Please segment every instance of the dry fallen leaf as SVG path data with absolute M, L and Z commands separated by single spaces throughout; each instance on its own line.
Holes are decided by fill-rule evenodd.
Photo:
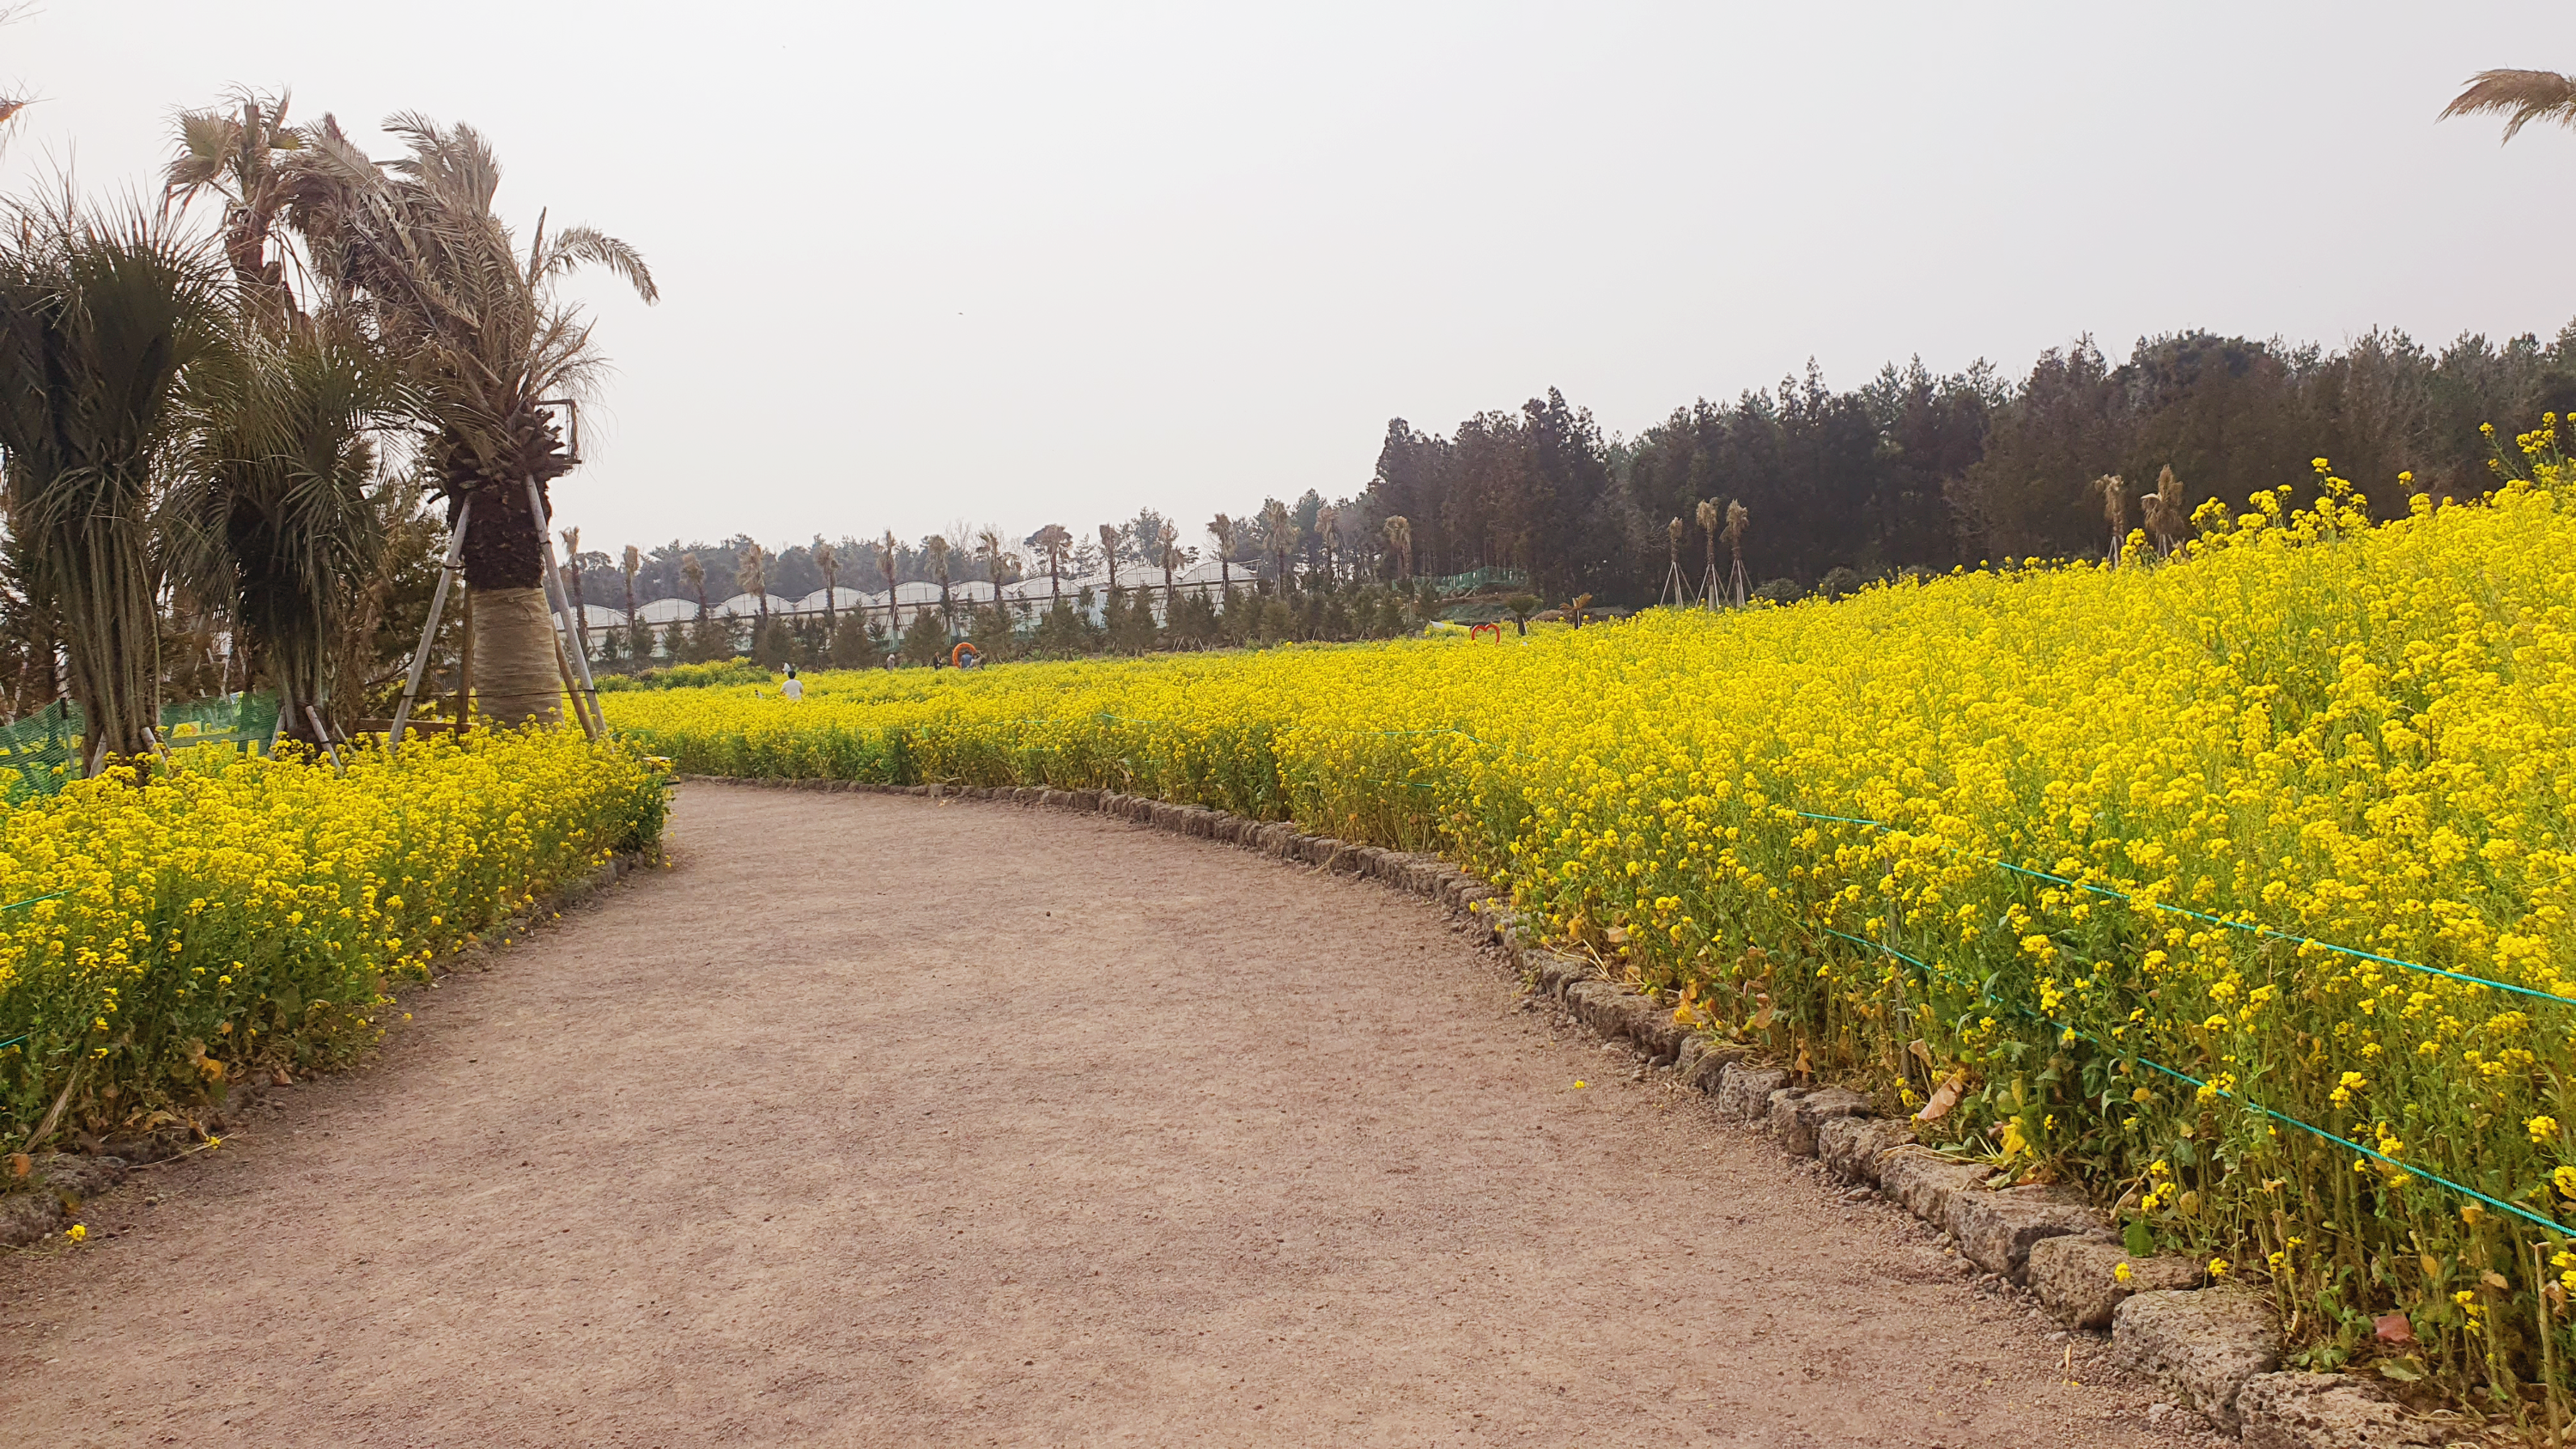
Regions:
M 2374 1320 L 2374 1337 L 2381 1343 L 2400 1347 L 2413 1345 L 2416 1341 L 2408 1316 L 2400 1311 L 2377 1316 Z
M 1964 1089 L 1967 1072 L 1957 1069 L 1935 1091 L 1930 1099 L 1915 1115 L 1915 1120 L 1928 1123 L 1939 1120 L 1955 1107 Z

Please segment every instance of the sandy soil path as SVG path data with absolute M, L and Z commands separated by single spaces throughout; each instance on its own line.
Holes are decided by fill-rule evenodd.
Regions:
M 1597 1046 L 1515 1010 L 1510 984 L 1432 906 L 1373 886 L 1118 822 L 983 805 L 690 786 L 677 807 L 674 871 L 633 883 L 406 1005 L 417 1014 L 367 1069 L 293 1089 L 212 1157 L 154 1172 L 91 1208 L 92 1243 L 0 1261 L 0 1441 L 29 1444 L 488 1445 L 1440 1444 L 2089 1446 L 2149 1442 L 2138 1392 L 2063 1383 L 2047 1324 L 1970 1288 L 1910 1219 L 1841 1196 L 1755 1138 L 1713 1125 L 1702 1100 L 1629 1080 Z

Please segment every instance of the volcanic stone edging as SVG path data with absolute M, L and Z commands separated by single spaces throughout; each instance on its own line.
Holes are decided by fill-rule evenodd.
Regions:
M 85 1201 L 124 1183 L 132 1166 L 147 1166 L 182 1154 L 177 1140 L 104 1141 L 96 1152 L 48 1154 L 34 1158 L 27 1181 L 0 1189 L 0 1249 L 20 1248 L 46 1239 L 78 1219 Z M 628 874 L 660 860 L 658 847 L 616 854 L 595 869 L 524 905 L 503 923 L 514 935 L 524 933 L 543 915 L 552 914 L 597 894 Z M 225 1129 L 227 1112 L 236 1120 L 265 1094 L 268 1084 L 256 1073 L 228 1085 L 223 1105 L 208 1114 L 204 1125 L 217 1132 Z M 469 947 L 433 964 L 451 971 L 461 961 L 481 958 L 490 948 Z
M 1791 1070 L 1759 1061 L 1751 1047 L 1699 1035 L 1675 1022 L 1669 1009 L 1599 974 L 1593 963 L 1539 946 L 1484 881 L 1434 856 L 1362 846 L 1216 810 L 1109 791 L 682 775 L 680 782 L 985 801 L 1107 815 L 1168 832 L 1220 841 L 1325 871 L 1359 875 L 1431 899 L 1480 926 L 1509 961 L 1530 994 L 1550 999 L 1605 1040 L 1629 1040 L 1653 1068 L 1671 1068 L 1678 1083 L 1713 1096 L 1720 1118 L 1763 1132 L 1790 1155 L 1814 1157 L 1841 1179 L 1879 1192 L 1946 1234 L 1969 1263 L 2029 1289 L 2070 1328 L 2111 1328 L 2114 1363 L 2163 1383 L 2221 1430 L 2268 1449 L 2345 1449 L 2349 1444 L 2439 1445 L 2445 1437 L 2432 1421 L 2406 1417 L 2371 1383 L 2353 1375 L 2280 1373 L 2278 1329 L 2269 1307 L 2245 1289 L 2200 1293 L 2206 1274 L 2196 1261 L 2170 1256 L 2132 1261 L 2079 1191 L 2054 1185 L 1990 1189 L 1988 1169 L 1917 1146 L 1909 1126 L 1874 1114 L 1867 1095 L 1835 1085 L 1798 1085 Z M 2114 1276 L 2123 1261 L 2132 1269 L 2126 1282 Z

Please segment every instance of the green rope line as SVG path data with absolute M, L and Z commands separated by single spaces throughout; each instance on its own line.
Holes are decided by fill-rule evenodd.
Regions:
M 2566 1226 L 2415 1165 L 2407 1163 L 2201 1079 L 2141 1056 L 2127 1053 L 2100 1038 L 2016 1003 L 1999 1001 L 1981 987 L 1973 987 L 1928 962 L 1881 943 L 1824 925 L 1826 934 L 1877 950 L 1951 984 L 1975 991 L 1984 1004 L 2016 1012 L 2052 1028 L 2069 1037 L 2083 1040 L 2198 1089 L 2226 1097 L 2265 1116 L 2406 1174 L 2419 1177 L 2561 1236 L 2568 1232 Z
M 1994 858 L 1975 855 L 1959 847 L 1945 847 L 1978 863 L 2102 896 L 2266 938 L 2273 939 L 2505 992 L 2563 1006 L 2574 1004 L 2567 998 L 2533 988 L 2436 967 L 2219 916 L 2161 902 L 2145 901 L 2127 893 Z M 1800 818 L 1857 824 L 1886 831 L 1896 828 L 1884 821 L 1803 811 L 1793 811 Z

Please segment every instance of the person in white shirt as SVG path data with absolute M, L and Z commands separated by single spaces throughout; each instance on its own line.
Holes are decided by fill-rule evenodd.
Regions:
M 785 671 L 786 677 L 782 687 L 782 697 L 789 702 L 800 702 L 803 696 L 804 687 L 793 665 L 787 665 Z

